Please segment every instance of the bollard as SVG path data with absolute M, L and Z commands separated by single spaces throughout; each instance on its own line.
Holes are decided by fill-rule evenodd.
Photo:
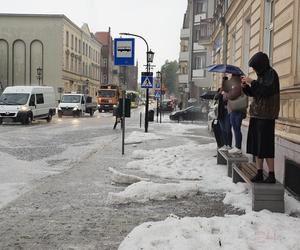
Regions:
M 142 126 L 142 112 L 140 112 L 140 129 Z

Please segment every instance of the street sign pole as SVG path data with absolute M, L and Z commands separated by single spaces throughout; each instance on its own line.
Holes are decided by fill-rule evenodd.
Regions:
M 137 37 L 142 39 L 145 43 L 147 47 L 147 51 L 146 53 L 147 63 L 146 62 L 147 69 L 147 73 L 150 73 L 150 63 L 153 62 L 154 52 L 153 53 L 150 49 L 149 51 L 149 46 L 145 38 L 142 37 L 142 36 L 130 33 L 120 33 L 120 35 L 124 35 Z M 146 97 L 145 114 L 145 131 L 147 134 L 148 130 L 148 119 L 149 101 L 149 90 L 147 87 L 146 92 Z
M 123 70 L 123 78 L 122 99 L 122 113 L 121 117 L 122 117 L 121 121 L 122 135 L 122 155 L 124 155 L 125 147 L 125 118 L 126 92 L 125 94 L 126 88 L 126 66 L 129 66 L 134 65 L 134 46 L 135 42 L 133 38 L 118 38 L 114 39 L 114 64 L 120 66 L 124 66 L 120 68 L 124 69 Z
M 160 124 L 162 121 L 162 74 L 161 72 L 160 81 Z
M 124 89 L 122 91 L 122 100 L 123 104 L 122 111 L 122 120 L 121 122 L 122 126 L 122 155 L 124 155 L 125 141 L 125 98 L 126 98 L 125 94 L 126 78 L 126 66 L 124 66 L 123 69 L 124 83 L 123 81 L 124 86 Z

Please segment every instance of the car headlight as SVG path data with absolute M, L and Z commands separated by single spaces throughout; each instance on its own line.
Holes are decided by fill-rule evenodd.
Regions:
M 77 106 L 76 106 L 72 109 L 75 111 L 76 111 L 80 108 Z
M 21 106 L 20 110 L 21 108 L 21 111 L 28 111 L 30 109 L 26 106 Z
M 58 110 L 62 110 L 61 107 L 58 107 Z

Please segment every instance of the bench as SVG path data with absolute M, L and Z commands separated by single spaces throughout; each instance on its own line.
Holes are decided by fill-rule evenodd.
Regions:
M 249 184 L 252 190 L 252 211 L 259 211 L 264 209 L 268 209 L 272 212 L 279 212 L 284 213 L 284 188 L 282 184 L 278 182 L 274 184 L 260 183 L 252 183 L 251 178 L 255 176 L 257 172 L 256 168 L 254 163 L 233 163 L 233 174 L 232 179 L 234 183 L 241 182 L 245 182 Z M 266 173 L 264 173 L 264 178 L 266 178 Z
M 232 177 L 232 164 L 235 163 L 248 162 L 248 157 L 242 154 L 231 154 L 227 151 L 218 150 L 217 157 L 217 164 L 223 165 L 227 165 L 227 170 L 228 168 L 227 175 L 228 177 Z

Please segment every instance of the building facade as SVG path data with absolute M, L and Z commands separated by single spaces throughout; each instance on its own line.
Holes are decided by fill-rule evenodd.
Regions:
M 57 100 L 59 100 L 63 92 L 75 91 L 89 94 L 95 96 L 100 83 L 100 67 L 101 45 L 90 32 L 86 23 L 81 29 L 64 15 L 43 15 L 9 14 L 0 14 L 0 80 L 2 87 L 17 85 L 42 85 L 53 86 L 57 94 Z M 39 67 L 40 73 L 36 73 Z
M 183 26 L 181 30 L 181 35 L 179 63 L 179 70 L 178 75 L 179 89 L 181 93 L 181 96 L 185 96 L 186 99 L 193 99 L 198 101 L 202 92 L 211 87 L 212 83 L 212 75 L 207 73 L 206 67 L 211 64 L 211 47 L 210 38 L 212 31 L 212 20 L 214 8 L 213 1 L 205 0 L 188 0 L 188 6 L 184 17 Z
M 111 29 L 109 28 L 108 32 L 96 32 L 95 35 L 96 39 L 102 44 L 101 55 L 101 77 L 100 81 L 101 85 L 106 85 L 110 83 L 112 83 L 113 79 L 113 51 L 113 40 L 111 36 Z
M 189 91 L 188 85 L 189 81 L 188 78 L 189 48 L 190 30 L 189 26 L 190 12 L 190 7 L 189 5 L 184 16 L 183 21 L 183 25 L 180 34 L 180 50 L 179 59 L 178 80 L 178 92 L 180 95 L 180 101 L 185 102 L 183 101 L 189 99 L 187 98 Z
M 281 102 L 279 118 L 276 123 L 276 148 L 275 169 L 278 180 L 300 197 L 300 185 L 293 187 L 295 178 L 299 184 L 300 177 L 300 51 L 300 5 L 299 0 L 251 0 L 247 1 L 237 0 L 215 0 L 214 23 L 214 30 L 212 35 L 213 55 L 213 63 L 222 63 L 233 64 L 240 67 L 244 72 L 254 78 L 256 77 L 255 72 L 248 67 L 249 58 L 258 51 L 262 51 L 268 54 L 272 65 L 278 73 L 280 78 L 280 90 Z M 215 88 L 219 87 L 221 80 L 221 74 L 215 74 L 214 79 Z M 243 123 L 244 138 L 248 138 L 246 136 L 248 125 L 248 119 Z

